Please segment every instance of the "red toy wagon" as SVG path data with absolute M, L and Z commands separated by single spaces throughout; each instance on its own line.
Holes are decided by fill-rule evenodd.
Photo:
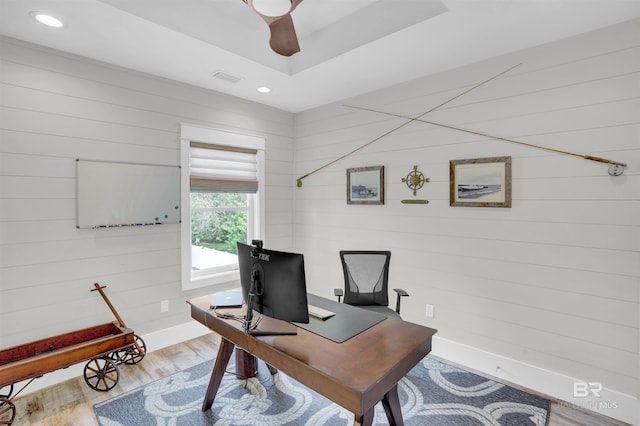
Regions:
M 116 385 L 119 379 L 119 363 L 135 364 L 142 360 L 146 352 L 146 346 L 143 340 L 125 325 L 102 289 L 106 287 L 96 283 L 91 291 L 98 291 L 116 317 L 117 322 L 103 324 L 51 337 L 6 349 L 0 350 L 0 425 L 11 425 L 16 415 L 15 405 L 10 401 L 36 378 L 48 373 L 88 360 L 84 369 L 84 378 L 89 387 L 98 391 L 108 391 Z M 14 394 L 14 384 L 29 380 L 19 391 Z

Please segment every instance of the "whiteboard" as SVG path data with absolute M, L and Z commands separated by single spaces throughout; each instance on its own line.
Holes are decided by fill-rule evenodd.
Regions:
M 77 185 L 77 228 L 89 228 L 180 223 L 180 167 L 176 166 L 86 160 L 78 159 L 76 163 L 77 167 L 76 181 Z

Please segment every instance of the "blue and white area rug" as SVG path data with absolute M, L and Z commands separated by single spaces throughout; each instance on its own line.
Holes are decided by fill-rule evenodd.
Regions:
M 261 361 L 258 377 L 241 381 L 231 374 L 225 375 L 211 410 L 202 413 L 201 406 L 213 364 L 211 360 L 93 406 L 100 426 L 145 425 L 153 426 L 160 425 L 175 426 L 186 425 L 285 425 L 298 426 L 353 425 L 353 414 L 282 373 L 271 376 Z M 399 384 L 399 395 L 405 425 L 471 426 L 482 425 L 525 426 L 547 426 L 551 401 L 485 378 L 426 356 Z M 375 409 L 374 425 L 387 425 L 388 421 L 380 402 Z M 231 362 L 228 371 L 236 371 Z

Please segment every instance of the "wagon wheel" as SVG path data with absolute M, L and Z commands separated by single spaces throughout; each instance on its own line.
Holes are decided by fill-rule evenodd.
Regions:
M 0 398 L 4 397 L 5 398 L 8 400 L 12 398 L 11 397 L 13 393 L 14 388 L 14 384 L 13 383 L 9 385 L 2 388 L 0 388 Z
M 103 356 L 107 358 L 108 358 L 117 364 L 121 362 L 120 355 L 119 357 L 119 352 L 115 351 L 117 352 L 112 352 L 106 355 Z
M 15 406 L 8 398 L 4 396 L 0 396 L 0 425 L 11 425 L 15 417 L 16 411 Z
M 134 344 L 126 348 L 118 353 L 118 357 L 120 361 L 128 365 L 135 364 L 141 361 L 144 357 L 146 353 L 146 344 L 140 336 L 134 334 Z
M 85 366 L 84 371 L 84 378 L 89 387 L 98 391 L 107 391 L 113 388 L 117 383 L 119 379 L 119 370 L 116 363 L 108 357 L 91 359 Z

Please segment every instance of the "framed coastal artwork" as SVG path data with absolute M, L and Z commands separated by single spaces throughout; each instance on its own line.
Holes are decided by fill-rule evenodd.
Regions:
M 511 207 L 511 156 L 496 157 L 473 159 L 454 160 L 450 161 L 450 205 L 458 207 Z
M 384 204 L 384 166 L 375 166 L 371 167 L 352 168 L 347 169 L 347 204 L 368 204 L 379 205 Z

